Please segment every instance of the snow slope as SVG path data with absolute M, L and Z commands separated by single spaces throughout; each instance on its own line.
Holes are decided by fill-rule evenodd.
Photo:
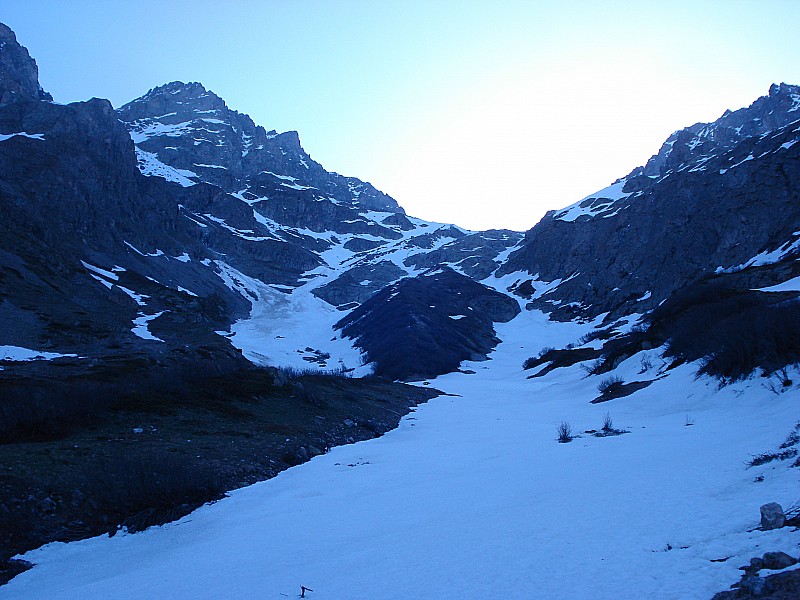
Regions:
M 708 598 L 737 580 L 750 557 L 779 549 L 797 556 L 800 534 L 789 530 L 757 531 L 760 505 L 773 500 L 788 506 L 800 499 L 799 470 L 779 461 L 748 469 L 744 463 L 753 455 L 777 448 L 797 421 L 798 387 L 777 395 L 756 379 L 719 389 L 713 380 L 694 380 L 694 366 L 685 364 L 632 396 L 593 406 L 598 377 L 587 377 L 578 365 L 528 380 L 520 362 L 545 346 L 562 346 L 586 332 L 591 324 L 549 323 L 541 313 L 527 312 L 497 329 L 503 342 L 487 362 L 464 364 L 477 373 L 444 375 L 431 383 L 452 395 L 436 398 L 402 420 L 398 429 L 378 439 L 337 448 L 271 480 L 233 492 L 228 499 L 201 508 L 181 521 L 141 533 L 46 546 L 24 557 L 38 565 L 0 589 L 0 599 L 75 598 L 296 598 L 303 584 L 312 600 L 487 598 Z M 565 419 L 577 430 L 599 429 L 606 411 L 627 434 L 601 439 L 586 434 L 567 445 L 555 442 L 556 427 Z M 660 361 L 652 351 L 653 367 L 641 376 L 639 356 L 622 363 L 615 373 L 628 379 L 657 377 Z
M 323 370 L 346 370 L 356 376 L 369 375 L 372 371 L 371 366 L 365 365 L 360 352 L 349 340 L 342 339 L 333 327 L 343 314 L 322 300 L 312 295 L 313 285 L 307 284 L 299 288 L 285 291 L 279 286 L 272 286 L 247 276 L 219 260 L 220 275 L 229 287 L 239 292 L 251 301 L 252 309 L 248 318 L 237 321 L 231 328 L 231 332 L 217 332 L 229 338 L 234 346 L 242 350 L 245 357 L 255 364 L 263 366 L 277 366 L 303 370 L 312 369 L 317 370 L 317 365 L 306 359 L 317 357 L 317 352 L 329 355 Z

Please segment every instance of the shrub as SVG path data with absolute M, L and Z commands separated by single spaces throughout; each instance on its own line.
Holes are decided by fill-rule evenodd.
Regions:
M 613 425 L 613 421 L 609 413 L 606 413 L 603 420 L 602 431 L 606 432 L 610 432 L 615 431 Z
M 94 496 L 89 499 L 96 504 L 99 510 L 114 516 L 121 525 L 134 532 L 179 518 L 203 503 L 222 497 L 225 490 L 210 469 L 201 467 L 189 457 L 174 452 L 150 451 L 132 455 L 121 455 L 85 474 L 86 482 L 82 487 Z
M 623 382 L 622 378 L 618 376 L 610 376 L 600 382 L 597 387 L 598 391 L 602 394 L 610 393 L 619 388 Z
M 284 379 L 288 381 L 294 380 L 308 376 L 320 376 L 336 378 L 353 378 L 352 373 L 353 369 L 347 369 L 342 366 L 329 369 L 323 369 L 310 367 L 304 368 L 300 368 L 284 366 L 276 369 L 282 374 Z
M 590 433 L 595 437 L 601 438 L 605 437 L 622 435 L 623 434 L 630 433 L 630 431 L 625 429 L 618 429 L 614 427 L 613 421 L 609 413 L 605 413 L 602 426 L 599 431 L 593 430 L 588 431 L 585 433 Z
M 523 370 L 528 370 L 551 361 L 553 356 L 559 352 L 552 347 L 546 346 L 540 350 L 536 357 L 528 357 L 523 363 Z
M 562 422 L 557 429 L 557 441 L 560 443 L 567 443 L 573 440 L 575 436 L 571 426 L 566 422 Z
M 800 442 L 800 423 L 797 423 L 792 431 L 788 435 L 786 439 L 780 446 L 781 449 L 786 449 L 798 445 Z
M 537 358 L 531 357 L 525 360 L 522 367 L 527 370 L 546 363 L 550 363 L 549 370 L 558 368 L 571 366 L 579 362 L 587 361 L 600 355 L 601 351 L 590 348 L 568 349 L 549 349 Z
M 780 370 L 787 365 L 800 362 L 800 303 L 783 301 L 774 295 L 748 290 L 737 290 L 718 281 L 707 281 L 692 285 L 678 292 L 652 314 L 651 326 L 669 339 L 666 354 L 682 361 L 704 360 L 698 374 L 716 377 L 725 382 L 744 378 L 758 368 L 769 374 Z
M 584 345 L 592 341 L 599 339 L 606 340 L 613 336 L 614 332 L 609 329 L 595 329 L 585 334 L 578 339 L 578 345 Z
M 796 448 L 793 448 L 782 451 L 784 452 L 767 452 L 754 456 L 747 464 L 750 466 L 758 466 L 776 460 L 785 460 L 797 456 L 798 452 Z
M 581 368 L 589 375 L 595 375 L 599 374 L 603 372 L 603 368 L 605 364 L 605 358 L 601 357 L 594 360 L 587 365 L 581 365 Z

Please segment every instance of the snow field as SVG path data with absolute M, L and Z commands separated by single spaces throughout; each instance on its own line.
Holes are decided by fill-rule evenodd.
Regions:
M 756 531 L 759 505 L 776 500 L 786 508 L 800 498 L 799 471 L 782 462 L 746 469 L 749 456 L 777 448 L 798 419 L 798 389 L 776 396 L 758 378 L 718 390 L 715 381 L 694 379 L 694 367 L 686 365 L 631 396 L 592 406 L 600 377 L 586 377 L 578 365 L 530 381 L 520 364 L 544 346 L 562 346 L 586 332 L 589 326 L 548 322 L 542 314 L 533 311 L 497 328 L 503 342 L 488 361 L 464 364 L 477 374 L 447 374 L 430 383 L 451 395 L 433 399 L 403 419 L 397 429 L 377 439 L 341 447 L 268 481 L 232 492 L 229 498 L 203 507 L 178 522 L 137 534 L 46 546 L 24 557 L 38 565 L 0 589 L 0 598 L 296 598 L 301 584 L 314 590 L 306 595 L 313 600 L 409 599 L 709 598 L 741 577 L 737 567 L 766 551 L 782 550 L 797 556 L 800 536 L 787 528 L 769 532 Z M 627 434 L 601 439 L 584 434 L 567 445 L 555 442 L 557 425 L 565 419 L 578 431 L 600 428 L 606 411 Z M 644 379 L 637 355 L 614 371 L 627 380 Z
M 287 293 L 245 275 L 222 262 L 217 262 L 221 276 L 227 285 L 251 301 L 252 309 L 248 318 L 240 320 L 231 327 L 230 341 L 235 347 L 240 348 L 247 359 L 256 364 L 262 365 L 289 367 L 297 369 L 318 369 L 318 365 L 302 359 L 310 354 L 304 348 L 309 348 L 330 354 L 325 370 L 342 368 L 353 369 L 354 376 L 362 376 L 371 373 L 371 366 L 362 365 L 361 352 L 348 340 L 339 338 L 338 332 L 333 331 L 333 325 L 345 315 L 311 293 L 311 288 L 305 286 Z

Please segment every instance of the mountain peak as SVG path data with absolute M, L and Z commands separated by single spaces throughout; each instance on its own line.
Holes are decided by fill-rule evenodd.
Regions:
M 759 136 L 778 129 L 800 118 L 800 86 L 784 83 L 770 85 L 768 94 L 758 98 L 747 107 L 732 111 L 727 109 L 716 121 L 708 123 L 698 123 L 673 133 L 665 142 L 657 154 L 651 157 L 643 167 L 637 167 L 628 177 L 629 181 L 642 174 L 651 177 L 662 177 L 708 155 L 730 149 L 744 139 Z
M 143 169 L 148 172 L 166 172 L 159 168 L 153 168 L 153 160 L 178 170 L 194 179 L 216 185 L 230 193 L 248 192 L 252 198 L 304 192 L 310 198 L 316 194 L 316 200 L 334 201 L 364 210 L 373 210 L 404 214 L 396 201 L 367 183 L 328 172 L 311 158 L 301 145 L 298 131 L 276 132 L 255 124 L 249 116 L 229 108 L 223 99 L 197 82 L 174 81 L 150 90 L 143 96 L 124 105 L 117 110 L 118 117 L 128 127 L 140 153 Z M 301 212 L 307 208 L 297 208 Z
M 796 85 L 788 84 L 784 82 L 779 84 L 778 83 L 774 83 L 770 86 L 768 95 L 771 97 L 773 96 L 784 95 L 800 94 L 800 86 Z
M 19 44 L 13 31 L 4 24 L 0 23 L 0 105 L 18 101 L 36 101 L 41 100 L 52 101 L 52 96 L 44 91 L 41 87 L 38 80 L 38 68 L 36 62 L 29 54 L 27 49 Z
M 125 105 L 121 110 L 126 113 L 126 118 L 132 120 L 143 118 L 150 118 L 171 114 L 182 115 L 189 112 L 202 112 L 209 113 L 217 111 L 227 111 L 228 107 L 222 98 L 207 89 L 199 82 L 190 82 L 175 81 L 150 89 L 145 95 Z
M 0 22 L 0 42 L 12 42 L 17 43 L 17 40 L 14 31 L 6 25 Z
M 190 82 L 186 83 L 176 80 L 151 89 L 143 98 L 165 94 L 177 95 L 182 97 L 200 99 L 198 98 L 211 97 L 221 101 L 222 99 L 216 94 L 205 88 L 201 82 Z

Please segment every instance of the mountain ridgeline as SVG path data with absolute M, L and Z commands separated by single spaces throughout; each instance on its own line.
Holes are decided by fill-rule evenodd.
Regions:
M 479 318 L 451 319 L 477 307 L 463 305 L 465 293 L 548 312 L 555 319 L 619 318 L 647 313 L 680 289 L 706 278 L 752 269 L 752 284 L 773 284 L 794 273 L 794 258 L 800 245 L 799 145 L 800 87 L 778 84 L 752 105 L 672 134 L 654 157 L 607 188 L 565 209 L 550 212 L 526 234 L 506 230 L 477 232 L 409 217 L 395 200 L 364 181 L 327 171 L 302 148 L 297 132 L 267 131 L 199 83 L 172 82 L 155 88 L 116 110 L 104 99 L 59 106 L 39 87 L 36 64 L 6 26 L 0 27 L 0 205 L 1 344 L 81 357 L 61 360 L 84 372 L 136 356 L 153 365 L 172 366 L 204 358 L 220 371 L 247 360 L 279 367 L 282 359 L 267 348 L 255 351 L 254 330 L 265 340 L 290 339 L 303 357 L 329 356 L 347 371 L 362 368 L 336 349 L 353 348 L 374 371 L 398 379 L 429 377 L 458 368 L 459 361 L 484 358 L 498 342 L 491 323 L 512 319 L 514 310 L 484 310 Z M 312 343 L 283 328 L 278 306 L 291 306 L 292 315 L 329 314 Z M 401 360 L 391 349 L 412 348 L 414 361 Z M 250 323 L 249 338 L 236 329 Z M 15 362 L 15 370 L 35 369 Z
M 256 124 L 200 83 L 169 82 L 116 109 L 103 98 L 61 105 L 39 86 L 37 65 L 9 27 L 0 24 L 0 458 L 9 471 L 0 480 L 0 585 L 25 567 L 10 558 L 42 544 L 139 529 L 178 518 L 228 490 L 263 480 L 339 445 L 375 437 L 394 427 L 415 406 L 441 392 L 411 384 L 457 371 L 476 380 L 500 342 L 521 353 L 526 331 L 535 338 L 547 319 L 582 323 L 549 327 L 585 334 L 561 348 L 542 347 L 550 337 L 530 341 L 540 353 L 519 364 L 519 382 L 579 364 L 591 375 L 611 373 L 630 357 L 643 363 L 635 382 L 612 377 L 598 385 L 597 403 L 635 393 L 665 378 L 673 367 L 696 360 L 702 374 L 733 382 L 761 369 L 779 394 L 793 385 L 785 367 L 800 362 L 800 86 L 776 84 L 752 105 L 673 133 L 649 161 L 597 193 L 547 215 L 526 233 L 507 230 L 474 231 L 408 216 L 395 199 L 365 181 L 327 171 L 303 149 L 297 131 L 279 133 Z M 511 371 L 488 371 L 493 383 Z
M 610 313 L 616 316 L 650 311 L 683 286 L 718 272 L 743 268 L 757 262 L 775 263 L 784 255 L 795 255 L 800 232 L 800 188 L 800 147 L 797 143 L 800 114 L 800 87 L 783 84 L 770 87 L 769 95 L 756 100 L 749 108 L 726 112 L 717 122 L 697 124 L 672 134 L 655 156 L 609 187 L 567 208 L 549 212 L 526 236 L 522 247 L 511 255 L 497 273 L 505 274 L 522 271 L 535 276 L 520 280 L 514 292 L 530 301 L 530 306 L 550 312 L 561 319 Z M 561 280 L 556 290 L 536 293 L 537 282 L 549 282 Z

